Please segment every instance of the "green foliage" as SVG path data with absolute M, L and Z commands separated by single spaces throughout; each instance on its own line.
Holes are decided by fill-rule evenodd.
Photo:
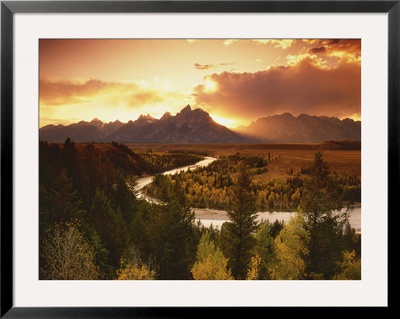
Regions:
M 355 257 L 360 259 L 361 257 L 361 234 L 356 232 L 354 228 L 352 228 L 348 222 L 347 222 L 344 228 L 343 240 L 344 242 L 344 249 L 348 251 L 354 251 L 356 255 Z
M 252 255 L 253 249 L 256 243 L 254 236 L 258 226 L 256 219 L 257 215 L 254 193 L 250 190 L 251 179 L 245 165 L 241 165 L 240 172 L 236 184 L 234 188 L 233 207 L 228 213 L 230 221 L 223 224 L 221 231 L 221 247 L 224 254 L 229 260 L 228 265 L 235 279 L 246 279 L 247 271 Z
M 125 173 L 130 173 L 135 172 L 139 177 L 144 173 L 155 173 L 159 171 L 158 167 L 147 161 L 141 156 L 133 151 L 127 146 L 123 144 L 115 142 L 110 143 L 113 147 L 107 151 L 106 156 L 112 165 L 113 167 L 117 167 Z
M 271 274 L 272 265 L 275 261 L 276 257 L 274 239 L 271 234 L 271 229 L 268 221 L 261 225 L 255 236 L 256 242 L 255 250 L 256 254 L 253 261 L 253 269 L 252 279 L 272 279 Z M 257 264 L 257 273 L 254 269 Z M 255 274 L 258 276 L 255 278 Z
M 334 278 L 334 276 L 340 272 L 340 262 L 342 261 L 344 248 L 342 232 L 343 231 L 343 227 L 342 223 L 338 222 L 336 218 L 326 217 L 323 221 L 318 224 L 317 228 L 310 232 L 310 239 L 313 240 L 313 243 L 310 242 L 310 273 L 319 274 L 323 275 L 321 279 L 329 280 Z
M 177 168 L 184 166 L 192 165 L 204 159 L 204 158 L 201 154 L 189 153 L 182 151 L 172 151 L 167 154 L 158 155 L 152 152 L 146 151 L 148 152 L 141 153 L 140 156 L 144 161 L 150 165 L 152 169 L 147 169 L 148 172 L 154 174 L 159 173 Z
M 284 226 L 284 222 L 277 219 L 271 224 L 269 224 L 269 231 L 272 238 L 275 239 Z
M 348 217 L 346 213 L 335 213 L 334 211 L 341 208 L 342 203 L 337 197 L 335 191 L 335 184 L 330 175 L 329 167 L 321 152 L 316 152 L 313 165 L 309 169 L 311 177 L 307 183 L 300 204 L 302 213 L 305 220 L 305 228 L 310 234 L 309 251 L 308 272 L 311 278 L 316 278 L 331 279 L 339 270 L 338 264 L 341 262 L 343 249 L 344 249 L 342 236 L 344 227 L 348 221 Z
M 110 203 L 114 210 L 120 210 L 124 221 L 127 224 L 129 224 L 137 213 L 138 209 L 137 193 L 135 189 L 136 180 L 133 176 L 128 176 L 124 178 L 120 175 L 116 178 L 116 182 L 110 194 Z
M 89 217 L 90 224 L 92 224 L 96 230 L 105 248 L 109 253 L 107 261 L 107 264 L 111 266 L 112 272 L 104 273 L 105 278 L 113 279 L 115 273 L 115 269 L 119 267 L 120 257 L 127 241 L 127 232 L 121 211 L 119 209 L 115 210 L 112 206 L 110 201 L 104 191 L 97 190 L 90 210 Z
M 82 226 L 82 231 L 87 235 L 87 239 L 89 244 L 93 249 L 95 253 L 95 262 L 97 266 L 98 264 L 99 270 L 99 279 L 108 279 L 112 277 L 111 275 L 114 271 L 114 267 L 109 264 L 109 257 L 110 253 L 105 246 L 105 244 L 100 237 L 96 230 L 94 226 L 83 221 Z
M 72 179 L 68 174 L 65 168 L 60 170 L 54 177 L 54 179 L 46 185 L 41 183 L 39 186 L 39 193 L 40 199 L 39 203 L 40 221 L 40 229 L 41 233 L 48 227 L 55 223 L 64 222 L 74 219 L 80 219 L 84 216 L 85 212 L 82 208 L 82 202 L 78 197 L 77 191 L 73 187 Z
M 198 241 L 197 233 L 195 229 L 194 218 L 194 214 L 188 207 L 184 196 L 180 191 L 180 186 L 172 184 L 166 176 L 162 175 L 157 175 L 156 180 L 160 193 L 161 204 L 155 206 L 152 212 L 149 228 L 152 235 L 149 239 L 151 249 L 159 266 L 159 271 L 160 279 L 192 279 L 190 271 L 194 262 L 196 249 Z

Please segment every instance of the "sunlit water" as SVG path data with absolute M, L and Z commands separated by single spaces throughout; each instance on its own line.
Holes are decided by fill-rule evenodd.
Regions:
M 211 163 L 217 159 L 213 157 L 205 157 L 203 160 L 196 163 L 195 164 L 182 167 L 163 172 L 163 175 L 172 175 L 179 172 L 197 168 L 198 167 L 205 167 L 209 165 Z M 137 185 L 136 190 L 139 191 L 145 186 L 149 184 L 153 181 L 153 176 L 149 176 L 147 177 L 139 178 L 137 181 Z M 139 193 L 139 197 L 143 195 L 140 191 Z

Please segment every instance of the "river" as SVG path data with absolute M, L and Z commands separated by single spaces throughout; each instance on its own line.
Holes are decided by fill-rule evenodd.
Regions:
M 194 210 L 197 221 L 198 219 L 204 226 L 209 227 L 212 223 L 213 227 L 220 228 L 224 222 L 228 221 L 228 217 L 227 212 L 222 210 L 204 209 L 199 209 L 195 208 Z M 275 222 L 275 220 L 283 221 L 288 224 L 290 218 L 295 213 L 291 212 L 258 212 L 257 219 L 259 221 L 263 220 L 267 220 L 271 223 Z M 349 215 L 349 222 L 352 228 L 361 233 L 361 207 L 357 206 L 358 207 L 353 207 L 348 211 Z M 347 209 L 343 208 L 341 212 L 343 212 Z
M 227 212 L 222 210 L 204 209 L 194 208 L 196 219 L 200 221 L 203 225 L 207 227 L 211 225 L 220 228 L 222 224 L 228 220 Z M 275 220 L 284 221 L 286 224 L 294 213 L 288 212 L 258 212 L 258 220 L 268 220 L 271 222 L 275 222 Z M 163 173 L 165 175 L 172 175 L 181 171 L 186 171 L 198 167 L 205 167 L 217 159 L 213 157 L 206 157 L 202 160 L 194 164 L 170 170 Z M 349 220 L 350 224 L 357 232 L 361 232 L 361 207 L 354 207 L 349 210 Z M 141 190 L 145 186 L 151 183 L 153 179 L 153 176 L 139 178 L 137 181 L 137 185 L 136 189 L 138 192 L 138 196 L 142 198 L 145 196 Z M 152 202 L 156 202 L 156 200 L 148 197 L 145 198 Z M 343 212 L 345 209 L 342 209 Z
M 205 157 L 204 159 L 192 165 L 181 167 L 167 171 L 166 171 L 161 174 L 166 175 L 172 175 L 176 173 L 178 173 L 182 171 L 185 171 L 199 167 L 203 167 L 207 166 L 217 159 L 213 157 Z M 146 176 L 148 177 L 143 177 L 138 179 L 136 189 L 139 193 L 139 197 L 143 197 L 143 193 L 141 191 L 143 187 L 151 183 L 152 181 L 154 176 Z

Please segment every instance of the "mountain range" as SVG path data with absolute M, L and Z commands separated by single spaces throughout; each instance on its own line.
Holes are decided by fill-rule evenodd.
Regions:
M 39 130 L 40 140 L 51 142 L 64 142 L 67 137 L 76 142 L 109 142 L 113 141 L 125 143 L 254 143 L 259 142 L 282 143 L 302 143 L 320 142 L 331 140 L 342 140 L 361 141 L 361 122 L 348 119 L 341 120 L 333 117 L 317 117 L 303 114 L 297 117 L 287 113 L 261 118 L 253 122 L 248 126 L 244 126 L 234 129 L 230 129 L 215 122 L 209 114 L 201 109 L 193 109 L 188 105 L 175 115 L 167 112 L 158 120 L 150 115 L 141 115 L 136 120 L 125 123 L 118 121 L 104 123 L 96 118 L 89 122 L 83 121 L 68 125 L 46 125 Z
M 236 132 L 251 138 L 267 143 L 314 143 L 328 141 L 361 141 L 361 121 L 355 121 L 348 118 L 341 120 L 335 117 L 317 116 L 313 116 L 302 114 L 296 117 L 289 113 L 282 113 L 284 114 L 270 116 L 261 118 L 253 122 L 248 126 L 242 126 L 235 129 Z

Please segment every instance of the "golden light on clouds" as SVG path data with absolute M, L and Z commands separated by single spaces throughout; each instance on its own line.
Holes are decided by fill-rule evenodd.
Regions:
M 232 39 L 228 39 L 226 40 L 222 43 L 226 46 L 228 46 L 232 44 L 237 41 L 239 40 Z
M 302 53 L 304 54 L 292 55 L 288 55 L 286 56 L 287 64 L 290 66 L 294 67 L 302 62 L 303 61 L 308 59 L 309 63 L 315 65 L 320 68 L 326 68 L 327 66 L 327 62 L 321 58 L 317 57 L 317 55 L 313 55 L 308 53 Z
M 209 77 L 208 76 L 205 80 L 204 88 L 204 92 L 208 93 L 212 93 L 217 92 L 218 88 L 218 83 L 214 81 Z
M 70 123 L 97 118 L 105 122 L 119 120 L 123 122 L 136 119 L 142 114 L 149 114 L 159 119 L 166 111 L 175 114 L 188 104 L 194 108 L 201 107 L 215 117 L 215 121 L 229 127 L 249 123 L 261 117 L 285 112 L 342 117 L 361 118 L 361 40 L 354 39 L 206 39 L 104 40 L 67 40 L 39 40 L 40 78 L 40 125 Z
M 313 47 L 309 49 L 309 52 L 323 55 L 329 57 L 337 58 L 340 62 L 361 63 L 361 40 L 343 39 L 333 39 L 331 40 L 314 40 L 313 45 Z
M 290 47 L 294 44 L 296 40 L 288 39 L 258 39 L 254 41 L 260 44 L 273 44 L 274 46 L 274 48 L 280 48 L 285 50 Z

